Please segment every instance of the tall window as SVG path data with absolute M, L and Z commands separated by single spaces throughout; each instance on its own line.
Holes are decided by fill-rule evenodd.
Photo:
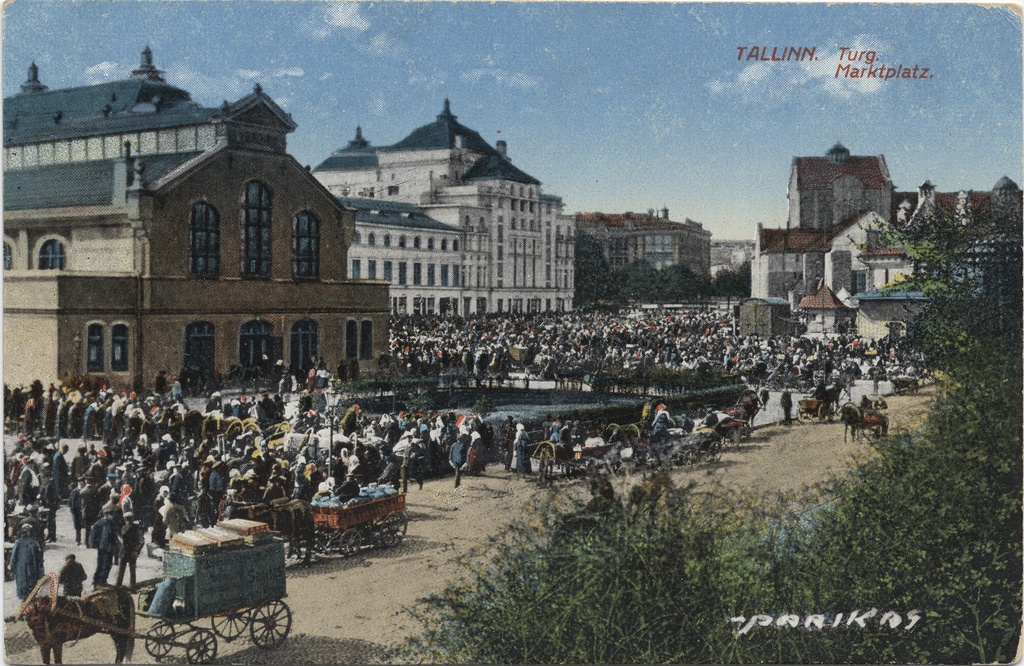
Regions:
M 246 322 L 240 327 L 239 340 L 239 365 L 243 367 L 251 367 L 259 365 L 264 355 L 270 360 L 274 350 L 274 339 L 272 326 L 269 322 L 257 319 Z
M 104 370 L 103 353 L 103 325 L 98 323 L 93 323 L 88 326 L 87 333 L 87 363 L 86 370 L 89 372 L 101 372 Z
M 391 238 L 390 234 L 385 234 L 383 242 L 385 248 L 386 247 L 390 247 L 391 245 Z
M 401 248 L 405 248 L 406 246 L 406 237 L 402 234 L 399 238 L 398 243 L 398 247 Z
M 458 265 L 451 265 L 452 273 L 452 286 L 459 286 L 460 280 L 460 273 Z
M 368 245 L 372 247 L 376 245 L 376 241 L 375 234 L 371 231 L 368 235 Z
M 319 274 L 319 224 L 317 218 L 306 210 L 298 214 L 295 219 L 293 233 L 293 266 L 294 276 L 300 278 L 317 278 Z
M 10 245 L 5 242 L 3 246 L 4 252 L 4 270 L 11 270 L 12 264 L 12 250 Z
M 124 324 L 117 324 L 112 327 L 111 344 L 111 370 L 116 371 L 124 371 L 128 370 L 128 327 Z
M 57 239 L 49 239 L 43 243 L 39 251 L 38 266 L 39 270 L 62 270 L 65 266 L 65 253 L 63 243 Z
M 351 278 L 354 279 L 361 279 L 361 260 L 357 259 L 352 259 Z
M 197 371 L 204 377 L 208 377 L 212 375 L 214 368 L 214 328 L 211 323 L 203 321 L 190 322 L 184 329 L 183 352 L 182 364 L 184 368 Z
M 245 196 L 244 273 L 250 276 L 269 276 L 271 263 L 271 208 L 270 193 L 266 186 L 256 180 L 246 184 Z
M 371 359 L 372 355 L 373 339 L 373 326 L 371 320 L 363 320 L 361 324 L 359 354 L 360 359 Z
M 191 271 L 192 275 L 215 276 L 219 273 L 219 214 L 215 208 L 204 202 L 197 202 L 192 208 L 190 230 L 190 253 Z
M 413 263 L 413 285 L 421 285 L 422 281 L 422 263 Z
M 389 282 L 393 281 L 393 263 L 390 261 L 385 261 L 383 269 L 384 271 L 383 279 Z
M 367 261 L 367 275 L 369 279 L 373 280 L 377 279 L 377 261 L 372 259 Z
M 304 318 L 294 323 L 291 330 L 291 364 L 293 371 L 297 370 L 306 375 L 314 363 L 314 359 L 319 356 L 318 337 L 318 323 L 310 318 Z
M 358 344 L 357 333 L 358 335 L 358 328 L 356 320 L 348 320 L 346 323 L 345 346 L 346 354 L 346 358 L 354 358 L 357 356 Z
M 459 241 L 457 240 L 453 240 L 452 245 L 453 252 L 454 251 L 459 251 Z
M 449 286 L 449 266 L 445 264 L 441 266 L 440 282 L 442 286 Z
M 407 262 L 399 262 L 398 279 L 398 285 L 407 285 Z
M 427 286 L 435 286 L 435 265 L 430 263 L 427 267 Z
M 432 238 L 428 238 L 427 245 L 427 249 L 431 251 L 435 249 L 435 239 L 431 237 Z
M 421 246 L 421 240 L 419 236 L 415 236 L 413 240 L 413 247 L 418 250 Z

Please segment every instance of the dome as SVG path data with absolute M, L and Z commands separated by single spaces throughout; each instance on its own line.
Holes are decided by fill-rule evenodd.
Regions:
M 1006 176 L 1004 176 L 994 185 L 993 190 L 1016 191 L 1020 190 L 1017 184 Z

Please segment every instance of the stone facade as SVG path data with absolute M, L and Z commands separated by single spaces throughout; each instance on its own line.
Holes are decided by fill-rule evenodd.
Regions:
M 623 214 L 610 214 L 595 212 L 576 213 L 576 222 L 579 229 L 593 235 L 599 242 L 611 268 L 616 269 L 642 259 L 656 269 L 677 265 L 685 265 L 695 273 L 709 276 L 711 269 L 711 232 L 704 229 L 700 223 L 687 219 L 683 222 L 670 221 L 668 208 L 663 208 L 657 216 L 653 210 L 645 214 L 628 212 Z
M 251 95 L 215 110 L 192 104 L 187 93 L 165 83 L 144 52 L 143 65 L 130 80 L 52 93 L 33 89 L 5 100 L 5 110 L 22 130 L 5 132 L 5 150 L 41 154 L 40 145 L 66 143 L 71 159 L 45 163 L 5 163 L 4 380 L 10 384 L 87 374 L 101 376 L 114 386 L 145 387 L 159 370 L 196 377 L 228 373 L 232 366 L 270 366 L 280 359 L 300 375 L 316 360 L 332 368 L 355 359 L 365 371 L 376 368 L 376 357 L 387 350 L 388 307 L 386 283 L 348 279 L 346 272 L 348 250 L 354 236 L 354 216 L 285 151 L 285 137 L 296 125 L 258 86 Z M 110 135 L 121 142 L 127 126 L 136 134 L 142 156 L 127 142 L 117 157 L 74 151 L 77 141 L 105 146 Z M 81 135 L 40 122 L 39 115 L 52 116 L 53 105 L 61 105 Z M 107 88 L 115 88 L 126 109 L 94 109 L 91 101 L 109 95 Z M 179 149 L 177 135 L 216 136 L 214 145 Z

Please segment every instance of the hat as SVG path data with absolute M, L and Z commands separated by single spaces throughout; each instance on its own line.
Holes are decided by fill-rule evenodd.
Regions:
M 169 441 L 167 442 L 174 441 L 172 437 L 169 433 L 164 435 L 161 439 L 163 441 Z
M 525 426 L 521 423 L 518 423 L 516 426 L 517 431 L 523 431 L 525 430 Z

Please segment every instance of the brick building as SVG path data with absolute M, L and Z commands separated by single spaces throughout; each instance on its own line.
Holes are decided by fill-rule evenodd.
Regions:
M 636 261 L 644 260 L 656 269 L 682 264 L 699 274 L 710 275 L 711 261 L 711 232 L 704 229 L 701 224 L 688 219 L 683 222 L 676 222 L 669 219 L 669 210 L 663 207 L 658 215 L 652 210 L 645 214 L 633 213 L 611 214 L 596 212 L 582 212 L 576 214 L 577 227 L 595 237 L 599 242 L 611 268 L 617 269 Z
M 356 359 L 368 370 L 387 347 L 387 284 L 347 278 L 347 253 L 354 234 L 353 212 L 343 206 L 286 151 L 286 137 L 297 125 L 257 84 L 252 94 L 217 108 L 201 108 L 185 91 L 166 83 L 147 49 L 129 79 L 51 92 L 41 83 L 34 63 L 21 93 L 4 100 L 4 373 L 7 384 L 56 379 L 69 374 L 103 375 L 114 386 L 145 386 L 160 369 L 204 374 L 273 364 L 280 359 L 299 373 L 321 359 L 332 368 L 344 360 Z

